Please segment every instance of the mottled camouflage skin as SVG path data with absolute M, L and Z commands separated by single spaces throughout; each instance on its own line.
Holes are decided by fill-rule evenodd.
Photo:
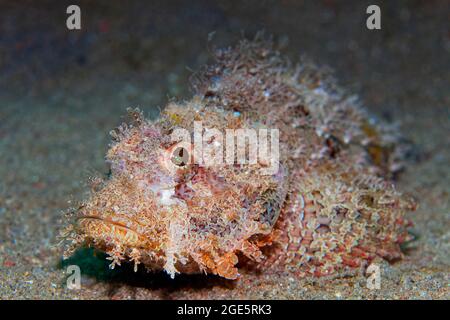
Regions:
M 401 169 L 404 146 L 394 130 L 373 120 L 359 104 L 357 99 L 338 88 L 330 74 L 306 61 L 294 65 L 284 58 L 265 40 L 257 39 L 253 41 L 241 41 L 236 47 L 215 51 L 216 64 L 204 68 L 192 77 L 195 94 L 189 102 L 171 102 L 156 121 L 145 120 L 139 111 L 130 111 L 133 120 L 112 132 L 113 141 L 107 155 L 112 175 L 106 180 L 95 179 L 90 197 L 68 215 L 70 222 L 62 234 L 70 243 L 67 254 L 80 245 L 92 246 L 109 253 L 112 267 L 124 261 L 133 261 L 136 267 L 141 264 L 152 270 L 164 270 L 173 276 L 177 273 L 210 273 L 235 280 L 239 275 L 237 266 L 257 268 L 264 272 L 289 271 L 301 276 L 321 276 L 362 269 L 377 256 L 390 260 L 401 258 L 400 244 L 409 239 L 404 213 L 414 208 L 414 203 L 400 195 L 389 180 L 391 174 Z M 276 128 L 280 130 L 280 170 L 274 175 L 261 175 L 262 164 L 205 167 L 192 163 L 182 163 L 176 173 L 167 169 L 167 162 L 175 146 L 169 137 L 175 128 L 184 128 L 192 132 L 195 121 L 202 121 L 204 127 L 222 130 L 242 128 Z

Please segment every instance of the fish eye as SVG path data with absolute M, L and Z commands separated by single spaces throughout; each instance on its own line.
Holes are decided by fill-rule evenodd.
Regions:
M 179 167 L 183 167 L 187 165 L 189 161 L 189 153 L 187 149 L 183 147 L 178 147 L 173 151 L 172 155 L 171 160 L 173 164 Z

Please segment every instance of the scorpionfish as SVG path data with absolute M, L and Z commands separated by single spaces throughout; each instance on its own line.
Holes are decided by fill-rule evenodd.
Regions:
M 290 272 L 300 277 L 318 277 L 350 272 L 362 272 L 377 257 L 391 261 L 403 257 L 399 246 L 410 239 L 405 213 L 415 208 L 415 202 L 395 190 L 391 177 L 403 167 L 406 147 L 396 129 L 370 116 L 354 95 L 350 95 L 338 86 L 331 72 L 303 58 L 296 64 L 282 56 L 271 41 L 258 37 L 253 40 L 241 40 L 235 47 L 214 50 L 214 63 L 193 74 L 191 81 L 194 94 L 189 101 L 170 101 L 157 119 L 149 120 L 137 109 L 129 110 L 129 120 L 111 132 L 112 142 L 106 156 L 110 169 L 108 177 L 94 179 L 88 198 L 67 214 L 69 220 L 62 232 L 66 245 L 65 257 L 81 246 L 90 246 L 107 253 L 111 268 L 124 262 L 134 263 L 135 271 L 140 264 L 150 271 L 166 271 L 172 278 L 178 273 L 207 273 L 234 280 L 240 276 L 239 270 L 251 270 L 261 272 Z M 246 132 L 238 129 L 252 129 L 262 133 L 276 128 L 276 139 L 265 143 L 277 152 L 257 161 L 226 164 L 220 151 L 226 145 L 233 159 L 237 154 L 236 135 L 226 139 L 216 132 Z M 206 165 L 195 146 L 199 144 L 216 161 Z M 278 165 L 274 171 L 267 170 L 276 159 Z M 181 127 L 186 134 L 177 136 L 173 134 Z M 201 122 L 201 130 L 194 131 Z

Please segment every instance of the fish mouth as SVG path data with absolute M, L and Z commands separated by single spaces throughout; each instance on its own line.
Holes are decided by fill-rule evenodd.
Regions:
M 119 242 L 124 245 L 133 246 L 137 246 L 145 243 L 145 237 L 134 228 L 129 226 L 129 222 L 115 221 L 107 217 L 102 217 L 98 215 L 85 215 L 77 218 L 76 225 L 79 230 L 90 238 L 101 240 L 108 242 Z
M 77 222 L 80 223 L 81 223 L 84 221 L 98 221 L 112 225 L 113 225 L 124 228 L 134 231 L 136 231 L 127 226 L 125 222 L 115 221 L 112 220 L 108 218 L 99 216 L 97 215 L 85 215 L 77 218 Z

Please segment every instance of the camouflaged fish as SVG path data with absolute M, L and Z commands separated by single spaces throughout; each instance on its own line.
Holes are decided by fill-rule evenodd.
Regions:
M 131 121 L 112 131 L 112 142 L 106 157 L 112 173 L 105 179 L 95 179 L 89 198 L 68 214 L 69 223 L 61 233 L 67 244 L 66 257 L 80 246 L 92 246 L 107 253 L 113 267 L 127 261 L 154 271 L 164 270 L 173 277 L 178 273 L 197 273 L 214 274 L 229 279 L 239 278 L 239 269 L 258 269 L 263 272 L 291 272 L 299 276 L 322 276 L 361 270 L 377 257 L 393 260 L 403 257 L 399 246 L 410 239 L 404 214 L 415 207 L 414 202 L 396 191 L 389 177 L 400 169 L 405 148 L 395 130 L 387 125 L 379 124 L 360 106 L 358 99 L 339 88 L 329 72 L 303 59 L 296 66 L 279 54 L 270 41 L 259 38 L 251 41 L 243 40 L 234 47 L 215 51 L 215 64 L 205 67 L 192 77 L 193 97 L 189 101 L 169 103 L 157 120 L 147 120 L 139 110 L 129 110 Z M 202 123 L 202 134 L 214 128 L 215 132 L 236 132 L 240 129 L 278 130 L 278 158 L 230 164 L 220 161 L 211 165 L 202 164 L 193 145 L 197 143 L 194 128 L 197 123 Z M 226 144 L 233 150 L 237 139 L 210 135 L 210 139 L 201 139 L 201 147 L 217 151 Z M 192 144 L 174 138 L 173 133 L 180 128 L 191 134 Z M 273 159 L 277 161 L 277 170 L 267 175 L 267 169 Z

